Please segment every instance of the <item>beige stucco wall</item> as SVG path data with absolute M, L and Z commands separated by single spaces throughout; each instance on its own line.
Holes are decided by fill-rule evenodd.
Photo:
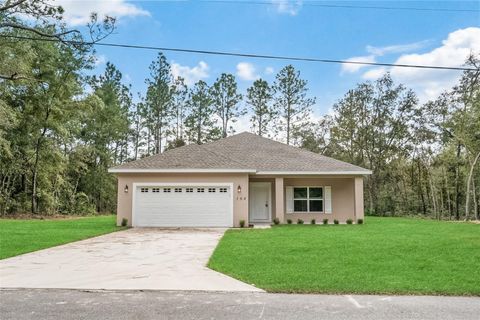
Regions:
M 233 216 L 234 226 L 238 228 L 240 220 L 245 220 L 248 224 L 249 182 L 270 182 L 272 186 L 272 219 L 278 217 L 281 223 L 286 223 L 286 219 L 291 219 L 295 223 L 299 218 L 308 223 L 314 218 L 319 224 L 326 217 L 331 224 L 335 218 L 343 224 L 349 218 L 355 221 L 360 218 L 364 218 L 363 197 L 363 177 L 306 177 L 260 177 L 237 173 L 158 173 L 152 174 L 142 173 L 133 174 L 118 174 L 117 224 L 120 224 L 123 218 L 129 219 L 127 224 L 131 225 L 132 219 L 132 205 L 133 183 L 209 183 L 233 183 Z M 285 213 L 285 190 L 286 186 L 332 186 L 332 214 L 318 213 Z M 129 189 L 128 193 L 123 192 L 126 184 Z M 239 185 L 242 189 L 241 193 L 236 192 Z
M 227 174 L 213 173 L 194 174 L 190 173 L 135 173 L 133 174 L 117 174 L 118 179 L 117 220 L 117 224 L 120 225 L 123 218 L 128 219 L 128 224 L 131 225 L 132 219 L 132 196 L 134 191 L 133 187 L 133 183 L 143 183 L 147 182 L 156 183 L 202 183 L 233 183 L 233 218 L 234 226 L 239 226 L 239 221 L 244 220 L 248 223 L 248 183 L 249 179 L 248 174 L 237 174 L 231 173 Z M 129 190 L 128 193 L 123 192 L 126 184 Z M 237 190 L 240 185 L 242 190 L 239 194 Z
M 332 214 L 320 213 L 285 213 L 284 220 L 291 219 L 295 223 L 299 218 L 305 221 L 305 223 L 310 223 L 311 219 L 316 219 L 316 223 L 321 223 L 324 218 L 328 218 L 331 224 L 335 218 L 341 223 L 344 223 L 349 218 L 356 221 L 356 205 L 359 205 L 360 201 L 356 202 L 355 182 L 363 184 L 363 177 L 350 177 L 346 178 L 284 178 L 284 186 L 331 186 L 332 202 Z M 361 192 L 362 204 L 361 216 L 363 219 L 363 189 Z M 359 192 L 356 198 L 360 197 Z

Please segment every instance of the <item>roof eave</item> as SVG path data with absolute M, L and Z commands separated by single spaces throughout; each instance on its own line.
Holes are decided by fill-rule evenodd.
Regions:
M 372 171 L 368 170 L 359 170 L 357 171 L 258 171 L 257 170 L 256 175 L 368 175 L 372 174 Z
M 126 168 L 112 168 L 108 169 L 108 173 L 256 173 L 256 170 L 252 169 L 201 169 L 187 168 L 179 169 L 181 168 L 165 169 L 148 169 Z

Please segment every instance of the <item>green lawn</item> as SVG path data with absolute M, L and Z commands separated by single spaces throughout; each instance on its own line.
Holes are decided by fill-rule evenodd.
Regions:
M 209 267 L 271 292 L 334 293 L 399 294 L 464 295 L 480 295 L 480 225 L 468 223 L 441 222 L 416 219 L 367 217 L 365 225 L 284 225 L 266 229 L 230 230 L 226 233 L 209 261 Z
M 121 227 L 116 227 L 115 216 L 112 215 L 108 216 L 100 216 L 70 219 L 52 220 L 37 220 L 39 219 L 25 220 L 0 219 L 0 259 L 1 259 L 54 246 L 92 237 L 122 229 Z

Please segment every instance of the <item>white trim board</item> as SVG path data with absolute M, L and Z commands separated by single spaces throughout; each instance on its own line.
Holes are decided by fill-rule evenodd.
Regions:
M 108 173 L 254 173 L 257 171 L 250 169 L 119 169 L 112 168 L 108 169 Z
M 361 171 L 257 171 L 253 169 L 118 169 L 112 168 L 107 170 L 110 173 L 248 173 L 256 175 L 369 175 L 373 172 L 369 170 Z
M 256 175 L 367 175 L 372 174 L 372 171 L 368 170 L 365 171 L 258 171 L 257 170 Z

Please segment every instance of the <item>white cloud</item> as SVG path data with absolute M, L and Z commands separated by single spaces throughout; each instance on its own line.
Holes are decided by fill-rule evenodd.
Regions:
M 353 64 L 344 63 L 342 66 L 341 72 L 344 73 L 349 72 L 347 73 L 352 73 L 356 72 L 362 68 L 366 67 L 366 65 L 357 64 Z M 375 55 L 370 55 L 366 56 L 363 56 L 353 57 L 345 60 L 347 61 L 366 62 L 371 63 L 375 62 Z
M 382 56 L 386 54 L 399 53 L 410 52 L 424 48 L 430 41 L 426 40 L 422 41 L 406 44 L 393 45 L 381 47 L 377 47 L 369 45 L 366 48 L 367 52 L 368 52 L 373 55 L 378 56 Z
M 251 115 L 249 114 L 243 116 L 238 118 L 236 122 L 232 124 L 233 130 L 234 128 L 235 133 L 239 133 L 247 131 L 248 132 L 252 131 L 250 129 L 250 125 L 251 127 L 250 119 Z
M 107 61 L 107 59 L 105 55 L 101 54 L 97 54 L 96 56 L 95 54 L 94 60 L 94 64 L 95 66 L 99 66 L 105 64 Z
M 276 7 L 277 13 L 292 15 L 292 16 L 297 15 L 303 4 L 303 1 L 299 0 L 295 1 L 283 0 L 271 0 L 271 1 Z
M 265 75 L 270 75 L 274 73 L 274 68 L 272 67 L 266 67 L 264 71 Z
M 237 76 L 241 79 L 247 81 L 251 81 L 259 78 L 260 77 L 256 74 L 256 70 L 253 64 L 245 62 L 241 62 L 236 65 L 237 72 Z
M 388 70 L 387 68 L 383 67 L 379 67 L 377 68 L 373 68 L 365 72 L 362 76 L 363 79 L 370 80 L 374 80 L 379 78 L 385 74 Z
M 446 39 L 442 41 L 442 45 L 426 53 L 420 54 L 405 54 L 400 56 L 394 63 L 399 64 L 446 66 L 459 67 L 463 65 L 468 56 L 472 53 L 480 53 L 480 28 L 474 27 L 460 29 L 450 33 Z M 435 99 L 439 94 L 455 85 L 461 75 L 461 71 L 394 67 L 390 68 L 375 68 L 370 70 L 363 74 L 363 78 L 372 79 L 377 78 L 387 71 L 389 71 L 395 80 L 402 83 L 416 91 L 421 102 L 425 102 L 431 99 Z
M 189 86 L 202 79 L 209 78 L 209 67 L 207 63 L 203 61 L 200 61 L 197 66 L 192 67 L 186 66 L 181 65 L 172 61 L 171 66 L 171 70 L 172 74 L 175 78 L 180 77 L 184 78 L 185 82 Z
M 71 25 L 84 25 L 89 22 L 91 13 L 94 12 L 98 14 L 99 19 L 103 19 L 106 15 L 114 17 L 118 20 L 125 17 L 146 16 L 150 16 L 149 12 L 135 5 L 130 3 L 126 0 L 99 0 L 95 1 L 89 0 L 85 1 L 81 0 L 59 0 L 55 1 L 52 1 L 53 4 L 62 6 L 65 11 L 63 16 L 66 22 Z
M 366 50 L 370 55 L 352 57 L 345 60 L 349 61 L 366 62 L 371 63 L 376 62 L 376 58 L 383 55 L 388 54 L 398 53 L 409 52 L 420 49 L 424 47 L 430 42 L 428 41 L 413 42 L 415 43 L 393 45 L 381 47 L 377 47 L 369 45 L 367 45 Z M 341 73 L 353 73 L 358 71 L 363 68 L 368 67 L 368 65 L 354 64 L 342 64 Z

